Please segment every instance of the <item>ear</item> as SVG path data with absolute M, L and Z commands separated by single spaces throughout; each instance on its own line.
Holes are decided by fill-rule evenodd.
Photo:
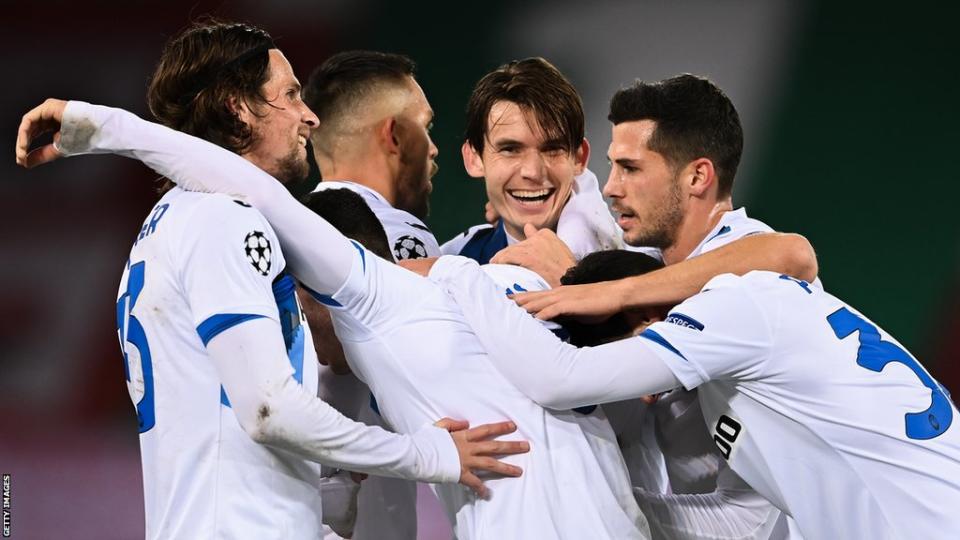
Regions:
M 707 158 L 700 158 L 689 163 L 685 168 L 683 176 L 691 194 L 698 197 L 704 197 L 717 182 L 716 173 L 712 161 Z
M 574 153 L 575 162 L 575 175 L 581 175 L 589 162 L 590 150 L 590 145 L 587 139 L 585 137 L 581 144 Z
M 484 171 L 484 165 L 481 157 L 474 147 L 466 140 L 461 147 L 461 151 L 466 172 L 473 178 L 482 178 L 485 176 Z
M 379 125 L 375 126 L 375 132 L 378 145 L 387 155 L 400 154 L 401 137 L 400 130 L 396 117 L 391 116 L 380 121 Z
M 252 112 L 250 110 L 245 100 L 243 100 L 235 96 L 227 98 L 226 105 L 227 109 L 232 113 L 240 120 L 246 124 L 250 124 Z

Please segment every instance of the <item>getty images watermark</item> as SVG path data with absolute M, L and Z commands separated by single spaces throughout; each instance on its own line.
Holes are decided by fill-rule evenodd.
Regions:
M 6 538 L 11 536 L 11 475 L 5 472 L 2 476 L 2 536 Z

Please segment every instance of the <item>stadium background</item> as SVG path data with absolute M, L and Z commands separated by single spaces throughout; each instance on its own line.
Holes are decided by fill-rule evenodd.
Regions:
M 950 390 L 960 391 L 960 227 L 958 223 L 960 114 L 955 97 L 960 80 L 954 22 L 960 10 L 948 3 L 790 1 L 572 2 L 408 3 L 335 0 L 262 3 L 251 0 L 220 1 L 3 3 L 2 29 L 5 75 L 0 123 L 0 148 L 12 149 L 19 116 L 48 95 L 126 107 L 145 116 L 144 89 L 164 41 L 192 18 L 208 12 L 257 23 L 272 32 L 304 83 L 311 69 L 332 52 L 353 47 L 407 53 L 419 63 L 419 78 L 437 114 L 434 136 L 440 152 L 430 223 L 441 242 L 482 219 L 483 185 L 464 174 L 459 154 L 466 99 L 478 77 L 505 61 L 537 54 L 550 59 L 573 81 L 584 97 L 593 152 L 591 167 L 603 181 L 609 171 L 604 156 L 609 137 L 605 106 L 613 91 L 637 77 L 653 81 L 682 71 L 708 75 L 727 91 L 740 110 L 746 129 L 746 150 L 735 190 L 735 202 L 775 228 L 805 234 L 818 250 L 822 278 L 829 290 L 853 304 L 899 338 Z M 150 173 L 137 163 L 117 157 L 73 159 L 28 173 L 14 167 L 12 151 L 0 166 L 0 261 L 0 472 L 12 473 L 14 538 L 135 538 L 142 535 L 142 505 L 135 419 L 127 396 L 114 329 L 114 293 L 129 246 L 154 199 Z M 422 537 L 442 537 L 442 528 L 427 522 Z

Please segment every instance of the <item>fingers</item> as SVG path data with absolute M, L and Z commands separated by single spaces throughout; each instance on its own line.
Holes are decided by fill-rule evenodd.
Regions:
M 518 477 L 522 475 L 522 468 L 502 462 L 490 457 L 475 456 L 470 458 L 467 463 L 463 465 L 470 470 L 473 471 L 481 470 L 503 476 L 514 477 Z
M 465 470 L 461 475 L 460 482 L 462 484 L 473 490 L 479 497 L 484 498 L 488 497 L 488 491 L 479 478 L 471 472 Z
M 21 163 L 18 159 L 18 163 L 28 169 L 43 164 L 53 161 L 61 157 L 61 153 L 57 150 L 53 144 L 48 144 L 37 148 L 27 154 L 25 159 Z
M 450 432 L 462 431 L 469 428 L 469 422 L 461 420 L 456 420 L 446 417 L 433 424 L 436 426 L 445 429 Z
M 48 99 L 42 104 L 32 109 L 23 116 L 18 131 L 15 149 L 15 155 L 17 164 L 28 168 L 57 159 L 62 156 L 53 145 L 46 145 L 31 152 L 29 148 L 36 138 L 45 133 L 59 130 L 66 102 L 61 100 Z
M 485 441 L 472 443 L 472 453 L 477 456 L 488 455 L 507 455 L 527 453 L 530 449 L 528 441 Z
M 467 431 L 467 441 L 480 441 L 515 432 L 517 427 L 513 422 L 507 421 L 498 423 L 486 424 L 472 428 Z
M 530 238 L 536 234 L 538 230 L 537 227 L 530 223 L 526 223 L 523 228 L 524 232 L 526 238 Z

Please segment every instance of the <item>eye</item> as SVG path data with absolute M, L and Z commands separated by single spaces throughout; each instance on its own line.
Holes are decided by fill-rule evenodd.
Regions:
M 498 152 L 502 154 L 513 155 L 519 152 L 519 147 L 515 145 L 506 145 L 499 147 Z

